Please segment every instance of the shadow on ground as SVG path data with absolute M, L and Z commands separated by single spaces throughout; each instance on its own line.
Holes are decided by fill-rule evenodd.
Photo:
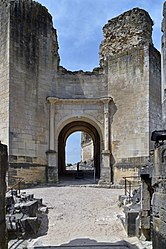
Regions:
M 135 245 L 133 245 L 128 242 L 124 240 L 113 243 L 109 243 L 97 242 L 96 240 L 92 240 L 88 238 L 84 238 L 86 239 L 77 239 L 73 240 L 66 244 L 63 244 L 59 246 L 35 246 L 32 248 L 39 249 L 57 249 L 55 248 L 63 249 L 67 248 L 74 249 L 85 249 L 83 248 L 90 249 L 111 249 L 109 248 L 114 249 L 140 249 Z
M 95 179 L 94 180 L 93 175 L 90 177 L 86 177 L 85 175 L 85 177 L 81 179 L 77 179 L 73 176 L 72 175 L 70 176 L 66 176 L 60 177 L 58 186 L 60 187 L 61 186 L 74 186 L 85 185 L 83 186 L 88 185 L 94 185 L 98 184 L 98 180 L 100 179 Z

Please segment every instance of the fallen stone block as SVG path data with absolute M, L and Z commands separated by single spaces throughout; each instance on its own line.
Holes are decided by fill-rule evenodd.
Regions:
M 41 224 L 41 220 L 40 222 L 37 217 L 29 217 L 21 219 L 21 224 L 25 232 L 25 235 L 36 235 L 38 231 Z
M 36 200 L 32 200 L 34 201 L 28 201 L 27 203 L 23 204 L 21 204 L 21 209 L 23 214 L 26 214 L 30 217 L 35 217 L 37 213 L 38 209 L 38 201 Z

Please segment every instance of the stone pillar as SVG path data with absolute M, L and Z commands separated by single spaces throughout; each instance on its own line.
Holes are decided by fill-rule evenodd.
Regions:
M 52 150 L 49 150 L 46 152 L 47 156 L 47 160 L 48 164 L 47 171 L 47 182 L 50 183 L 57 183 L 58 181 L 58 174 L 57 159 L 57 155 L 56 151 Z
M 109 151 L 110 147 L 110 122 L 109 107 L 110 99 L 108 98 L 106 98 L 102 100 L 104 104 L 104 149 L 105 151 Z
M 7 242 L 8 244 L 7 237 L 6 229 L 5 214 L 5 203 L 6 185 L 6 173 L 8 166 L 7 157 L 8 159 L 7 152 L 7 146 L 5 145 L 0 144 L 0 249 L 7 249 L 8 247 Z
M 55 112 L 54 105 L 51 101 L 50 106 L 50 122 L 49 127 L 50 125 L 49 130 L 49 144 L 50 150 L 54 150 L 54 146 L 55 134 Z
M 111 156 L 110 147 L 110 102 L 112 99 L 108 97 L 109 98 L 103 98 L 102 101 L 104 105 L 104 135 L 103 133 L 104 141 L 104 149 L 102 152 L 102 156 L 101 171 L 100 182 L 99 182 L 101 185 L 106 184 L 110 184 L 111 180 L 111 167 L 110 154 Z
M 53 97 L 48 97 L 47 100 L 50 104 L 50 114 L 49 131 L 49 150 L 46 152 L 47 156 L 48 167 L 47 170 L 47 179 L 48 183 L 57 183 L 58 181 L 58 168 L 57 157 L 57 153 L 55 150 L 55 107 L 56 99 L 52 98 Z

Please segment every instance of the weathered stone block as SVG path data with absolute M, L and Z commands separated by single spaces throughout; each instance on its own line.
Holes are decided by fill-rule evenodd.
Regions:
M 58 169 L 55 167 L 51 167 L 51 166 L 47 168 L 48 174 L 47 172 L 48 178 L 48 182 L 51 183 L 58 183 L 59 179 L 58 181 Z

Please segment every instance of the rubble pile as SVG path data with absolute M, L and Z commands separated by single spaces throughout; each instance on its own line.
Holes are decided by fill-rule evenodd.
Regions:
M 15 238 L 28 237 L 37 236 L 40 230 L 44 217 L 48 212 L 48 210 L 46 206 L 42 204 L 42 199 L 36 199 L 33 194 L 26 194 L 26 192 L 19 193 L 17 190 L 10 190 L 6 195 L 6 223 L 8 234 L 8 238 L 11 239 Z

